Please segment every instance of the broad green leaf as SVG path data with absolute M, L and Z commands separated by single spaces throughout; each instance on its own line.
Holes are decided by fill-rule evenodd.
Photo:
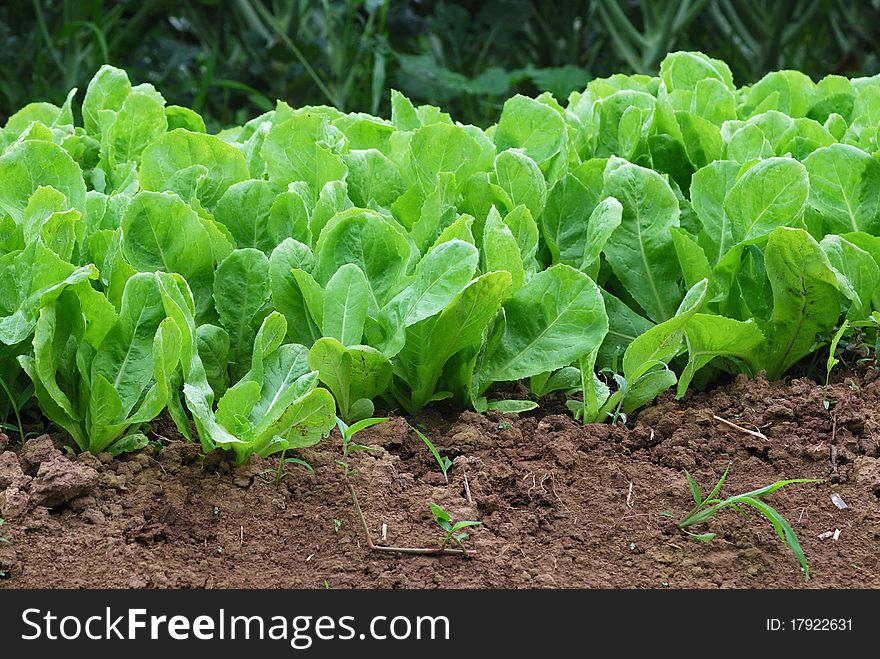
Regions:
M 186 200 L 192 196 L 187 190 L 195 191 L 201 204 L 207 208 L 212 209 L 231 185 L 249 178 L 247 163 L 239 150 L 214 136 L 190 131 L 180 128 L 164 134 L 153 142 L 143 151 L 138 178 L 142 189 L 156 191 L 174 191 Z
M 826 333 L 837 323 L 840 313 L 840 297 L 837 278 L 827 258 L 816 241 L 803 230 L 780 227 L 770 233 L 764 255 L 765 266 L 773 293 L 773 309 L 771 318 L 764 331 L 767 341 L 760 355 L 769 378 L 777 379 L 791 366 L 814 349 L 817 334 Z
M 168 193 L 148 192 L 144 191 L 132 197 L 121 218 L 121 226 L 125 237 L 122 243 L 124 259 L 138 272 L 176 272 L 187 280 L 195 296 L 197 316 L 202 317 L 209 312 L 211 305 L 211 292 L 213 272 L 213 262 L 210 250 L 205 248 L 209 241 L 208 233 L 193 209 L 176 195 Z
M 116 164 L 139 160 L 144 149 L 168 129 L 164 105 L 151 95 L 141 92 L 128 94 L 108 129 L 104 148 L 105 154 L 111 166 Z
M 880 234 L 880 198 L 876 193 L 880 183 L 880 161 L 861 150 L 845 144 L 836 144 L 816 150 L 803 161 L 809 175 L 810 188 L 809 195 L 809 204 L 821 215 L 826 233 L 840 233 L 850 231 L 862 231 L 876 235 Z
M 588 221 L 584 243 L 584 252 L 579 269 L 596 279 L 599 269 L 599 262 L 600 256 L 608 240 L 622 222 L 623 206 L 613 197 L 607 197 L 597 204 Z
M 496 156 L 494 167 L 495 179 L 497 183 L 510 197 L 512 205 L 508 211 L 521 204 L 526 206 L 530 212 L 533 219 L 537 221 L 541 218 L 547 198 L 547 186 L 543 175 L 534 160 L 518 149 L 507 149 Z
M 717 357 L 734 357 L 749 363 L 755 351 L 765 338 L 758 326 L 753 320 L 743 322 L 720 316 L 696 313 L 685 326 L 685 337 L 688 353 L 688 362 L 679 379 L 677 397 L 681 398 L 687 390 L 696 372 Z
M 261 152 L 266 163 L 269 180 L 282 187 L 293 181 L 306 181 L 313 196 L 317 197 L 321 190 L 328 181 L 344 179 L 347 173 L 346 165 L 338 151 L 344 138 L 341 132 L 329 124 L 325 117 L 308 114 L 301 114 L 274 124 L 265 139 Z
M 105 64 L 97 72 L 88 85 L 82 107 L 83 122 L 86 130 L 89 134 L 97 136 L 101 134 L 102 130 L 101 113 L 108 110 L 114 112 L 119 110 L 133 89 L 126 73 L 122 70 Z
M 672 317 L 682 296 L 677 281 L 679 272 L 670 229 L 679 225 L 679 205 L 676 196 L 664 178 L 656 172 L 613 158 L 605 175 L 604 196 L 614 196 L 623 207 L 621 224 L 611 235 L 604 247 L 604 254 L 615 274 L 629 293 L 645 311 L 649 318 L 658 322 Z
M 397 165 L 378 149 L 367 149 L 365 150 L 351 150 L 343 157 L 348 170 L 347 181 L 352 202 L 359 207 L 369 207 L 370 201 L 387 208 L 405 192 L 406 187 Z
M 585 163 L 572 173 L 564 175 L 549 191 L 546 205 L 542 217 L 541 227 L 544 238 L 555 262 L 571 265 L 579 265 L 583 258 L 586 247 L 589 219 L 602 197 L 603 177 L 606 161 L 601 159 L 593 159 Z
M 720 82 L 729 89 L 734 89 L 732 74 L 727 64 L 720 60 L 713 59 L 699 52 L 689 52 L 681 51 L 668 54 L 660 63 L 660 77 L 670 92 L 679 89 L 693 90 L 701 80 L 714 79 Z
M 557 111 L 538 101 L 521 95 L 516 95 L 506 101 L 494 133 L 494 142 L 499 152 L 512 148 L 520 149 L 539 166 L 543 166 L 556 156 L 564 153 L 567 145 L 566 125 L 563 118 Z
M 851 302 L 846 316 L 854 321 L 868 317 L 872 310 L 872 301 L 880 295 L 880 267 L 871 254 L 840 236 L 828 235 L 821 240 L 820 246 L 838 276 L 839 289 Z
M 732 161 L 716 161 L 697 171 L 693 176 L 690 191 L 691 204 L 702 224 L 704 229 L 700 236 L 701 242 L 706 250 L 710 263 L 714 265 L 733 244 L 733 234 L 729 218 L 724 208 L 724 201 L 731 189 L 736 183 L 741 165 Z
M 324 336 L 333 337 L 346 346 L 360 344 L 362 339 L 367 314 L 369 295 L 368 283 L 362 270 L 355 264 L 346 264 L 339 268 L 330 279 L 325 288 L 322 314 L 323 320 L 322 328 Z
M 68 208 L 74 208 L 82 214 L 85 210 L 86 187 L 80 167 L 63 148 L 51 142 L 32 140 L 25 140 L 8 147 L 0 156 L 0 204 L 0 210 L 10 214 L 17 223 L 21 222 L 24 211 L 32 195 L 42 186 L 50 186 L 66 196 Z
M 425 126 L 414 131 L 410 147 L 417 179 L 424 190 L 431 190 L 436 184 L 437 176 L 441 173 L 449 173 L 454 175 L 458 186 L 463 185 L 473 173 L 477 171 L 481 149 L 476 140 L 465 131 L 463 127 L 442 123 Z
M 236 248 L 256 248 L 268 254 L 285 238 L 289 235 L 290 226 L 282 215 L 271 216 L 271 211 L 278 195 L 278 189 L 269 181 L 249 179 L 231 185 L 219 200 L 214 212 L 214 219 L 226 227 L 234 239 Z M 281 220 L 280 226 L 275 225 L 274 220 Z
M 273 306 L 284 315 L 287 320 L 289 338 L 295 342 L 309 346 L 322 335 L 311 315 L 292 271 L 298 269 L 308 272 L 314 268 L 315 259 L 310 249 L 305 245 L 289 237 L 274 249 L 269 260 L 269 275 Z
M 730 219 L 733 242 L 747 241 L 767 234 L 777 227 L 794 226 L 801 216 L 809 190 L 809 179 L 806 168 L 799 162 L 790 158 L 774 158 L 761 161 L 742 175 L 732 187 L 724 201 L 724 211 Z
M 574 362 L 600 345 L 608 329 L 608 320 L 599 288 L 584 274 L 568 266 L 557 265 L 537 274 L 504 305 L 506 321 L 498 345 L 488 356 L 481 379 L 487 385 L 492 382 L 515 380 L 562 367 Z
M 521 288 L 525 281 L 525 271 L 522 257 L 516 239 L 510 229 L 502 220 L 500 215 L 493 205 L 490 211 L 485 224 L 482 244 L 483 270 L 487 272 L 505 270 L 511 274 L 512 284 L 507 294 L 512 295 Z
M 250 367 L 251 350 L 257 330 L 265 315 L 270 296 L 269 277 L 269 260 L 261 251 L 250 248 L 233 251 L 217 268 L 213 288 L 213 296 L 220 323 L 229 335 L 230 345 L 228 362 L 234 379 L 241 377 Z
M 385 332 L 386 342 L 381 347 L 383 354 L 390 358 L 401 350 L 406 340 L 406 328 L 443 311 L 470 282 L 477 268 L 479 255 L 475 246 L 460 240 L 452 240 L 436 246 L 417 264 L 412 283 L 405 288 L 380 311 L 379 322 Z M 513 250 L 518 253 L 514 244 Z
M 368 346 L 354 346 L 346 347 L 333 338 L 326 337 L 317 341 L 309 351 L 308 360 L 309 367 L 318 372 L 320 381 L 331 391 L 339 407 L 340 415 L 346 423 L 359 420 L 350 417 L 351 406 L 360 399 L 367 399 L 371 400 L 388 388 L 392 374 L 392 365 L 380 352 Z
M 62 260 L 38 239 L 29 244 L 24 250 L 0 256 L 0 282 L 5 292 L 0 303 L 0 341 L 7 345 L 15 345 L 27 339 L 34 330 L 42 306 L 57 298 L 66 287 L 82 283 L 97 278 L 97 271 L 93 264 L 77 268 Z
M 437 317 L 424 320 L 408 329 L 405 346 L 395 359 L 395 369 L 409 384 L 412 392 L 411 400 L 414 411 L 422 408 L 432 397 L 444 367 L 452 356 L 463 350 L 479 345 L 490 322 L 500 309 L 505 292 L 511 284 L 510 274 L 504 271 L 485 274 L 473 280 L 447 305 Z
M 401 284 L 411 258 L 410 244 L 403 232 L 389 220 L 376 213 L 361 209 L 350 209 L 339 214 L 330 221 L 321 233 L 315 247 L 317 258 L 315 274 L 319 283 L 326 284 L 339 267 L 349 262 L 358 265 L 367 277 L 370 286 L 371 300 L 370 304 L 371 314 L 375 314 L 397 291 Z
M 813 102 L 815 85 L 807 75 L 798 71 L 788 70 L 770 72 L 750 88 L 746 97 L 744 111 L 748 116 L 762 109 L 762 103 L 774 96 L 775 101 L 770 109 L 776 109 L 792 117 L 805 117 Z

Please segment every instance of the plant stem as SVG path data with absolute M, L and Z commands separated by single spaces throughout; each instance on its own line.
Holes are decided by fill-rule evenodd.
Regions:
M 21 442 L 24 443 L 25 439 L 25 435 L 19 409 L 18 408 L 17 401 L 13 398 L 12 394 L 5 381 L 0 377 L 0 385 L 7 396 L 16 418 L 18 428 Z
M 394 547 L 378 545 L 374 544 L 364 515 L 355 490 L 347 474 L 344 474 L 344 478 L 355 508 L 358 517 L 365 535 L 368 548 L 372 551 L 406 554 L 421 555 L 448 555 L 471 556 L 476 555 L 476 550 L 472 550 L 452 549 L 445 546 L 445 542 L 440 547 L 426 548 Z

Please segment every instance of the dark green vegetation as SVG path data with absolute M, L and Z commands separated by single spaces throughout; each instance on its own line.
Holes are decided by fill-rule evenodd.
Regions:
M 397 88 L 418 103 L 440 104 L 460 121 L 487 125 L 495 121 L 505 99 L 518 92 L 533 96 L 546 90 L 562 98 L 591 79 L 620 72 L 654 74 L 666 52 L 699 49 L 727 62 L 738 80 L 756 80 L 774 69 L 798 69 L 816 79 L 830 72 L 852 76 L 878 71 L 875 44 L 880 36 L 880 9 L 876 1 L 844 2 L 837 0 L 671 0 L 663 3 L 614 0 L 562 0 L 554 3 L 523 0 L 393 2 L 386 0 L 198 0 L 177 3 L 160 0 L 11 0 L 0 4 L 0 122 L 35 97 L 61 105 L 69 89 L 84 86 L 100 65 L 111 64 L 127 71 L 134 80 L 153 83 L 172 104 L 188 106 L 201 113 L 212 130 L 240 123 L 273 107 L 276 97 L 293 105 L 328 104 L 343 110 L 389 115 L 389 88 Z

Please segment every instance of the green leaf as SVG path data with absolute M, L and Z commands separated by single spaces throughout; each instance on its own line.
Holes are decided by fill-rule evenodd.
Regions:
M 97 72 L 88 85 L 82 107 L 83 122 L 86 130 L 89 134 L 97 136 L 101 134 L 102 128 L 101 113 L 108 110 L 114 112 L 120 109 L 132 90 L 131 84 L 126 74 L 123 70 L 104 64 Z
M 508 211 L 519 205 L 524 205 L 536 221 L 540 219 L 543 212 L 547 197 L 547 186 L 543 175 L 534 160 L 518 149 L 507 149 L 496 156 L 494 166 L 495 179 L 497 183 L 508 195 L 512 204 Z
M 690 319 L 685 328 L 685 336 L 688 352 L 688 362 L 679 379 L 677 394 L 677 398 L 681 398 L 687 390 L 696 372 L 717 357 L 735 357 L 749 364 L 758 347 L 764 342 L 765 337 L 753 319 L 744 322 L 724 317 L 697 313 Z
M 197 317 L 202 318 L 210 313 L 213 264 L 211 252 L 205 248 L 210 236 L 195 212 L 178 195 L 144 191 L 133 195 L 120 220 L 124 236 L 122 247 L 124 258 L 138 272 L 176 272 L 187 280 L 195 296 Z
M 266 313 L 270 295 L 269 280 L 269 260 L 262 251 L 249 248 L 234 251 L 217 268 L 214 281 L 213 296 L 221 325 L 229 335 L 230 346 L 228 359 L 233 380 L 238 379 L 250 368 L 251 352 L 256 332 Z
M 134 92 L 127 96 L 118 111 L 112 124 L 108 127 L 106 138 L 103 142 L 102 148 L 110 166 L 133 161 L 138 162 L 143 151 L 148 145 L 163 134 L 168 128 L 164 105 L 152 95 L 144 92 Z
M 494 143 L 499 152 L 512 148 L 520 149 L 540 167 L 546 167 L 550 160 L 560 154 L 564 154 L 567 147 L 566 127 L 563 117 L 552 108 L 536 100 L 518 94 L 505 102 L 494 136 Z
M 231 185 L 249 178 L 247 163 L 239 150 L 214 136 L 190 131 L 180 128 L 163 134 L 143 150 L 138 178 L 143 190 L 176 192 L 187 201 L 196 195 L 203 206 L 212 209 Z
M 314 248 L 317 259 L 315 275 L 319 283 L 325 284 L 341 266 L 349 263 L 358 265 L 366 276 L 370 290 L 370 305 L 371 315 L 377 314 L 379 309 L 390 300 L 400 287 L 411 258 L 410 244 L 402 230 L 387 219 L 373 212 L 360 209 L 350 209 L 335 216 L 322 231 Z
M 503 222 L 499 213 L 493 205 L 486 220 L 483 236 L 483 270 L 487 272 L 505 270 L 511 274 L 512 284 L 507 294 L 511 295 L 521 288 L 525 281 L 525 270 L 521 254 L 516 239 L 508 226 Z
M 690 473 L 686 470 L 684 470 L 685 476 L 687 481 L 693 498 L 696 505 L 699 506 L 703 503 L 702 494 L 699 486 Z
M 769 158 L 758 163 L 739 178 L 730 190 L 724 201 L 724 211 L 730 219 L 733 242 L 747 241 L 767 234 L 777 227 L 786 226 L 792 227 L 799 220 L 805 205 L 809 188 L 809 178 L 806 168 L 799 162 L 791 158 Z
M 362 270 L 356 264 L 346 264 L 339 268 L 329 280 L 325 289 L 323 307 L 323 335 L 338 339 L 343 345 L 361 344 L 367 313 L 369 293 L 367 280 Z
M 310 350 L 308 356 L 309 367 L 318 372 L 320 381 L 331 391 L 339 407 L 340 415 L 346 423 L 357 420 L 351 414 L 351 408 L 356 401 L 363 399 L 371 400 L 388 389 L 392 374 L 392 367 L 388 359 L 375 349 L 368 346 L 357 345 L 347 347 L 332 337 L 326 337 L 317 341 Z
M 67 201 L 65 208 L 74 208 L 82 214 L 85 210 L 85 201 L 86 189 L 80 167 L 63 148 L 51 142 L 35 140 L 25 140 L 12 145 L 0 154 L 0 180 L 4 181 L 0 189 L 0 209 L 10 214 L 17 223 L 21 223 L 25 209 L 31 197 L 40 187 L 50 186 L 65 196 Z
M 305 181 L 312 194 L 316 199 L 327 181 L 343 180 L 347 173 L 346 165 L 338 151 L 344 138 L 341 132 L 330 124 L 325 117 L 316 114 L 302 113 L 279 123 L 274 123 L 267 136 L 261 150 L 261 154 L 266 163 L 269 181 L 284 187 L 294 181 Z
M 269 274 L 272 302 L 275 308 L 283 314 L 287 320 L 289 338 L 295 342 L 310 346 L 321 337 L 321 333 L 310 313 L 302 292 L 293 273 L 294 269 L 309 272 L 314 268 L 315 259 L 310 249 L 305 245 L 291 238 L 287 238 L 274 249 L 269 260 Z
M 874 194 L 880 184 L 880 162 L 874 157 L 855 147 L 844 144 L 836 144 L 815 150 L 803 162 L 809 174 L 810 187 L 809 204 L 821 215 L 825 233 L 841 233 L 849 231 L 862 231 L 876 235 L 880 233 L 880 199 Z
M 827 258 L 816 241 L 802 229 L 778 228 L 770 234 L 764 254 L 764 260 L 773 295 L 773 312 L 765 331 L 767 341 L 760 354 L 761 362 L 771 379 L 778 379 L 788 368 L 813 350 L 817 334 L 826 334 L 837 322 L 840 312 L 840 297 L 837 278 Z
M 512 413 L 516 414 L 539 408 L 537 402 L 526 400 L 509 400 L 497 400 L 488 402 L 488 409 L 499 411 L 503 413 Z
M 604 253 L 615 274 L 629 293 L 645 311 L 650 319 L 659 322 L 672 317 L 681 298 L 681 293 L 677 281 L 679 273 L 670 228 L 679 226 L 679 205 L 676 197 L 666 180 L 659 173 L 613 158 L 605 172 L 604 196 L 614 196 L 623 207 L 621 223 L 605 244 Z
M 601 343 L 608 329 L 608 321 L 599 289 L 586 275 L 560 263 L 536 275 L 515 295 L 504 304 L 506 321 L 497 347 L 488 354 L 481 380 L 487 387 L 490 382 L 515 380 L 566 366 L 598 347 Z
M 408 383 L 412 391 L 412 409 L 418 410 L 432 399 L 443 369 L 452 356 L 469 348 L 475 349 L 481 343 L 484 333 L 501 306 L 505 291 L 511 284 L 510 274 L 505 271 L 483 274 L 471 282 L 449 303 L 437 317 L 424 320 L 408 329 L 405 346 L 395 359 L 395 372 Z

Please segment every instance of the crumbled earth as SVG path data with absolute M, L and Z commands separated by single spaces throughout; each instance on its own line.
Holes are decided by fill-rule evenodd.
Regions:
M 318 447 L 298 453 L 316 472 L 288 464 L 283 481 L 274 483 L 275 460 L 255 460 L 238 468 L 224 454 L 201 455 L 198 446 L 175 440 L 169 421 L 155 423 L 151 436 L 173 438 L 161 451 L 155 445 L 121 459 L 61 452 L 59 437 L 42 436 L 21 446 L 0 437 L 0 502 L 7 543 L 0 543 L 0 588 L 70 587 L 303 587 L 326 588 L 541 587 L 736 588 L 755 587 L 880 588 L 880 381 L 872 372 L 840 375 L 828 391 L 830 410 L 824 408 L 822 387 L 805 378 L 786 383 L 739 379 L 724 387 L 676 401 L 667 394 L 624 425 L 577 425 L 557 402 L 547 411 L 519 416 L 428 411 L 410 421 L 423 427 L 440 452 L 454 459 L 448 485 L 424 445 L 400 416 L 357 436 L 374 450 L 351 457 L 352 479 L 374 540 L 387 546 L 435 546 L 439 536 L 427 503 L 441 503 L 454 518 L 481 521 L 466 543 L 477 552 L 475 558 L 416 556 L 369 551 L 338 463 L 340 440 L 336 433 Z M 723 494 L 748 491 L 784 478 L 818 478 L 822 483 L 789 486 L 766 497 L 792 524 L 809 560 L 813 578 L 806 585 L 797 561 L 764 518 L 727 510 L 700 530 L 718 534 L 712 543 L 698 543 L 679 531 L 669 513 L 680 519 L 693 505 L 683 470 L 690 471 L 706 492 L 729 464 L 733 465 Z

